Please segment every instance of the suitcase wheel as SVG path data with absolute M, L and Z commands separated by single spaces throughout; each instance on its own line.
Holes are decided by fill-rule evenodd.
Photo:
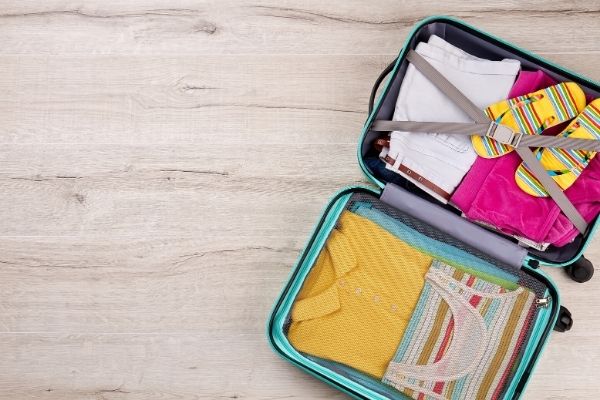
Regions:
M 577 282 L 582 283 L 589 281 L 592 277 L 594 273 L 594 266 L 585 256 L 581 256 L 578 260 L 566 267 L 566 272 L 571 278 L 573 280 Z
M 566 332 L 571 329 L 573 324 L 573 320 L 570 312 L 565 306 L 560 306 L 559 315 L 554 327 L 554 330 L 558 332 Z

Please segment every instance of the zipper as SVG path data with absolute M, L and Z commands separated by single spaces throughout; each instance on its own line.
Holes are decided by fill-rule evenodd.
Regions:
M 551 298 L 549 297 L 545 297 L 541 298 L 537 298 L 535 299 L 535 303 L 537 308 L 548 308 L 549 304 L 550 304 Z

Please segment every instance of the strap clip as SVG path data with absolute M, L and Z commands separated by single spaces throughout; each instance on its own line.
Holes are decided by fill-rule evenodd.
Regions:
M 497 123 L 492 121 L 489 126 L 485 136 L 489 137 L 503 144 L 509 145 L 513 147 L 518 147 L 523 136 L 522 132 L 518 132 L 512 131 L 509 127 Z

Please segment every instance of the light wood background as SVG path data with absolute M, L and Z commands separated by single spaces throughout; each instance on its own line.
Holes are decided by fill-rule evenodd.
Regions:
M 397 52 L 414 22 L 430 14 L 452 14 L 593 78 L 600 79 L 600 1 L 442 1 L 438 5 L 416 0 L 344 1 L 301 0 L 205 1 L 1 1 L 0 11 L 0 399 L 316 399 L 345 398 L 341 394 L 295 369 L 271 352 L 264 335 L 268 313 L 323 206 L 336 190 L 347 184 L 365 183 L 354 156 L 357 140 L 366 112 L 368 95 L 375 77 Z M 597 399 L 600 386 L 600 276 L 583 286 L 569 281 L 561 271 L 551 271 L 576 322 L 569 334 L 554 334 L 526 394 L 527 399 Z M 594 241 L 587 255 L 600 266 L 600 241 Z

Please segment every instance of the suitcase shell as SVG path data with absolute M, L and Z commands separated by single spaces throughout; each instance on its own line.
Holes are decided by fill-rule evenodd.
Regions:
M 285 334 L 285 325 L 296 297 L 317 256 L 321 251 L 338 217 L 353 194 L 362 193 L 380 197 L 386 188 L 386 182 L 375 175 L 364 162 L 363 158 L 376 134 L 368 129 L 375 119 L 391 119 L 399 87 L 406 65 L 404 58 L 407 50 L 413 48 L 422 38 L 435 33 L 444 38 L 451 36 L 455 42 L 465 43 L 466 51 L 476 47 L 480 53 L 490 50 L 497 58 L 498 54 L 518 59 L 525 65 L 541 69 L 560 80 L 569 80 L 579 83 L 588 94 L 600 97 L 600 86 L 596 82 L 576 74 L 454 18 L 442 16 L 434 16 L 421 21 L 411 31 L 398 57 L 386 70 L 378 80 L 372 94 L 369 115 L 363 129 L 358 148 L 359 165 L 365 174 L 379 189 L 356 186 L 346 187 L 335 194 L 326 206 L 275 305 L 268 320 L 267 335 L 273 350 L 282 357 L 303 370 L 330 385 L 358 399 L 389 399 L 385 395 L 319 364 L 303 356 L 290 345 Z M 564 315 L 557 287 L 547 275 L 538 268 L 540 264 L 557 267 L 570 265 L 581 257 L 598 226 L 598 217 L 590 225 L 590 229 L 568 251 L 550 255 L 537 251 L 532 251 L 522 258 L 522 269 L 545 284 L 552 299 L 549 307 L 541 309 L 517 374 L 504 395 L 503 399 L 516 399 L 520 397 L 558 319 Z M 377 102 L 373 104 L 378 86 L 389 73 L 388 79 Z M 443 207 L 433 200 L 427 207 Z M 398 394 L 393 398 L 404 398 Z

